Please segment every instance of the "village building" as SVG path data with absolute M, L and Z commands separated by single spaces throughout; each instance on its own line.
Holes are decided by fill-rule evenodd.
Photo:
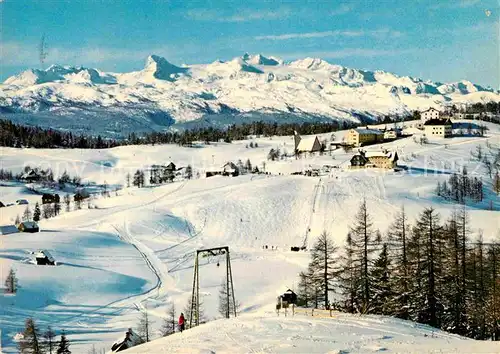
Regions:
M 290 289 L 287 290 L 287 291 L 283 293 L 280 297 L 282 301 L 287 303 L 288 304 L 297 304 L 298 297 L 296 293 Z
M 176 170 L 176 165 L 172 162 L 171 162 L 164 168 L 168 171 L 175 172 Z
M 32 169 L 30 169 L 30 170 L 26 172 L 21 176 L 21 180 L 26 181 L 24 182 L 31 183 L 41 181 L 43 176 L 38 172 Z
M 302 139 L 299 135 L 295 142 L 296 146 L 295 147 L 295 152 L 298 154 L 306 152 L 311 153 L 313 153 L 321 151 L 322 147 L 317 136 Z
M 37 265 L 56 265 L 55 259 L 52 256 L 47 250 L 42 250 L 35 252 L 34 256 Z
M 60 203 L 60 198 L 59 194 L 54 194 L 44 193 L 42 196 L 42 204 Z
M 393 140 L 397 138 L 397 132 L 398 131 L 390 129 L 392 130 L 388 130 L 384 131 L 384 140 Z
M 18 228 L 14 225 L 2 225 L 4 226 L 0 226 L 0 235 L 7 235 L 17 233 L 19 232 Z
M 383 142 L 384 138 L 384 133 L 381 131 L 376 129 L 362 128 L 357 128 L 355 129 L 350 129 L 347 134 L 347 138 L 346 139 L 348 144 L 354 146 L 361 146 L 374 143 Z
M 239 170 L 237 166 L 232 162 L 228 162 L 223 166 L 222 170 L 223 170 L 222 174 L 225 176 L 231 176 L 235 177 L 239 175 Z
M 112 345 L 111 349 L 112 353 L 114 353 L 122 351 L 143 343 L 143 339 L 130 328 L 125 333 L 125 334 L 124 338 L 121 338 Z
M 435 137 L 442 138 L 447 138 L 452 136 L 452 123 L 450 119 L 443 120 L 439 119 L 431 119 L 424 123 L 424 129 L 425 135 L 429 138 Z
M 350 161 L 351 165 L 351 168 L 371 168 L 392 169 L 397 167 L 397 162 L 399 158 L 397 152 L 385 151 L 375 152 L 371 152 L 359 151 L 359 153 L 353 156 Z
M 440 111 L 434 108 L 431 107 L 426 110 L 420 112 L 421 121 L 424 123 L 432 119 L 440 119 L 441 114 Z
M 224 171 L 223 172 L 223 168 L 217 167 L 212 166 L 205 169 L 205 177 L 211 177 L 219 175 L 222 175 Z
M 21 232 L 34 233 L 39 232 L 39 227 L 37 223 L 33 221 L 24 221 L 17 225 L 18 230 Z

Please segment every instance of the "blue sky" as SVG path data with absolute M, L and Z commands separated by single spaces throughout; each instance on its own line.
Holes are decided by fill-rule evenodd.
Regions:
M 92 0 L 0 0 L 0 80 L 27 68 L 40 67 L 37 47 L 44 32 L 48 46 L 47 65 L 53 63 L 96 67 L 103 70 L 121 72 L 141 69 L 147 56 L 154 53 L 165 57 L 175 64 L 208 63 L 218 59 L 227 60 L 246 52 L 277 56 L 287 60 L 308 57 L 320 57 L 330 62 L 361 69 L 392 71 L 400 75 L 407 75 L 446 82 L 468 79 L 476 83 L 500 88 L 499 19 L 499 0 L 364 0 L 338 1 L 332 0 L 300 1 L 255 0 L 235 1 L 200 1 Z

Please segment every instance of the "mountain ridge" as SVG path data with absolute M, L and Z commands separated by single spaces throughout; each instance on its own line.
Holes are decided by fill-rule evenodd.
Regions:
M 217 120 L 225 124 L 236 123 L 247 115 L 256 113 L 271 116 L 277 113 L 288 116 L 292 119 L 312 120 L 332 120 L 359 122 L 363 117 L 368 120 L 380 115 L 406 115 L 415 110 L 433 107 L 440 109 L 453 104 L 464 105 L 477 102 L 500 101 L 500 92 L 464 80 L 448 83 L 443 83 L 406 76 L 401 76 L 382 70 L 371 71 L 351 68 L 331 63 L 319 58 L 307 58 L 286 62 L 278 58 L 246 54 L 228 61 L 216 61 L 210 64 L 176 65 L 157 55 L 148 56 L 143 70 L 124 73 L 105 72 L 94 68 L 54 65 L 44 70 L 30 69 L 8 78 L 0 87 L 0 111 L 24 114 L 39 119 L 46 115 L 66 117 L 73 123 L 90 119 L 98 114 L 107 117 L 111 125 L 120 126 L 123 118 L 126 122 L 134 121 L 134 129 L 142 128 L 152 130 L 165 129 L 174 124 L 179 124 Z

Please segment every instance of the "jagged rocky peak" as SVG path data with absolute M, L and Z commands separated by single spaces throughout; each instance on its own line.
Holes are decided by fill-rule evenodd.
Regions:
M 150 74 L 155 78 L 160 80 L 173 81 L 178 78 L 180 74 L 184 74 L 188 73 L 189 69 L 188 67 L 180 67 L 173 64 L 164 58 L 160 56 L 156 55 L 151 55 L 146 59 L 146 64 L 143 71 L 146 73 Z

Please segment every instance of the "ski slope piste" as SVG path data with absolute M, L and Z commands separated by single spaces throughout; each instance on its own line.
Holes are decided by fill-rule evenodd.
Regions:
M 437 182 L 447 180 L 450 174 L 466 166 L 470 173 L 483 178 L 486 200 L 468 206 L 471 233 L 476 235 L 481 229 L 486 243 L 498 236 L 500 202 L 482 165 L 470 156 L 477 146 L 500 145 L 499 125 L 487 124 L 486 137 L 469 136 L 437 140 L 421 145 L 418 139 L 407 138 L 383 144 L 384 148 L 398 150 L 403 171 L 351 170 L 346 167 L 354 153 L 336 150 L 326 155 L 267 161 L 269 149 L 293 150 L 293 136 L 253 138 L 259 147 L 247 148 L 248 140 L 197 146 L 190 148 L 174 145 L 126 146 L 103 150 L 28 149 L 0 148 L 1 167 L 18 173 L 27 165 L 52 169 L 56 177 L 66 170 L 71 176 L 78 175 L 84 182 L 124 187 L 109 197 L 97 197 L 79 210 L 63 211 L 56 217 L 40 220 L 41 232 L 0 235 L 0 276 L 2 283 L 11 267 L 17 272 L 19 289 L 16 295 L 0 294 L 0 321 L 2 350 L 6 353 L 17 353 L 15 335 L 23 331 L 25 318 L 32 317 L 43 331 L 49 324 L 58 332 L 65 330 L 74 353 L 85 353 L 92 347 L 107 349 L 130 328 L 136 328 L 141 312 L 147 311 L 152 324 L 152 337 L 157 338 L 168 308 L 175 303 L 177 313 L 184 311 L 192 290 L 194 253 L 197 249 L 230 246 L 235 295 L 240 305 L 240 316 L 226 321 L 218 312 L 219 288 L 226 275 L 223 267 L 217 267 L 218 257 L 206 257 L 200 265 L 200 295 L 208 322 L 196 328 L 131 349 L 131 353 L 192 352 L 332 352 L 336 353 L 380 351 L 404 352 L 487 353 L 500 352 L 494 343 L 469 340 L 413 323 L 384 317 L 340 314 L 327 318 L 298 314 L 294 317 L 277 316 L 274 310 L 277 295 L 298 284 L 298 273 L 306 268 L 310 258 L 309 252 L 290 252 L 290 248 L 305 245 L 310 248 L 324 229 L 338 245 L 342 246 L 361 199 L 365 198 L 376 228 L 385 234 L 392 218 L 403 204 L 411 221 L 426 207 L 433 206 L 445 219 L 458 206 L 435 195 Z M 195 179 L 189 180 L 178 178 L 172 183 L 142 188 L 126 187 L 126 174 L 169 161 L 179 166 L 192 165 Z M 32 191 L 42 186 L 3 181 L 0 187 L 0 200 L 6 205 L 25 198 L 32 209 L 42 196 Z M 269 174 L 203 178 L 206 171 L 237 159 L 248 160 Z M 12 205 L 0 209 L 0 225 L 9 225 L 24 212 L 26 205 Z M 30 252 L 47 249 L 57 262 L 58 266 L 36 266 Z M 318 177 L 297 176 L 290 173 L 326 165 L 338 166 Z M 416 122 L 405 122 L 406 129 L 420 135 L 412 126 Z M 366 150 L 379 151 L 381 145 L 373 145 Z M 346 132 L 334 132 L 339 139 Z M 326 134 L 319 139 L 329 139 L 331 134 Z

